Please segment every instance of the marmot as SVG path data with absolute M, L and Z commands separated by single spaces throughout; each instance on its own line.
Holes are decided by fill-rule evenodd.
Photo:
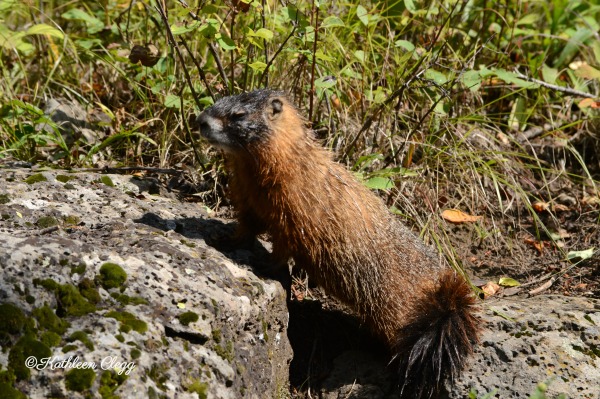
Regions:
M 197 118 L 196 122 L 203 136 L 214 146 L 224 151 L 227 167 L 231 174 L 229 185 L 231 200 L 238 217 L 240 236 L 252 236 L 266 232 L 271 237 L 274 257 L 282 261 L 293 257 L 296 265 L 306 270 L 309 276 L 328 292 L 353 308 L 367 326 L 389 346 L 399 364 L 400 377 L 404 380 L 402 391 L 414 398 L 434 396 L 446 377 L 453 377 L 460 371 L 478 339 L 478 321 L 475 315 L 475 300 L 470 285 L 388 211 L 382 200 L 369 190 L 341 165 L 333 161 L 332 154 L 317 143 L 305 120 L 282 91 L 258 90 L 220 99 Z

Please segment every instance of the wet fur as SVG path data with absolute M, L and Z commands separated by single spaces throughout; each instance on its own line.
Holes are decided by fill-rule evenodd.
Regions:
M 327 291 L 355 309 L 362 319 L 394 352 L 406 390 L 413 397 L 430 397 L 437 392 L 444 378 L 455 375 L 462 367 L 477 338 L 477 322 L 473 313 L 474 300 L 469 285 L 428 248 L 414 234 L 391 215 L 381 200 L 344 168 L 333 160 L 330 152 L 318 145 L 295 107 L 281 93 L 273 92 L 283 103 L 283 111 L 267 123 L 269 132 L 260 140 L 243 144 L 243 150 L 226 151 L 227 168 L 231 171 L 230 196 L 238 215 L 241 235 L 255 235 L 266 231 L 273 241 L 273 256 L 283 262 L 290 257 Z

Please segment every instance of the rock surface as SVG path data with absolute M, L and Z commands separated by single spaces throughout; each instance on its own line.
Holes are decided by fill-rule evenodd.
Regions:
M 278 282 L 257 277 L 248 266 L 237 264 L 206 244 L 203 238 L 219 229 L 222 223 L 208 218 L 201 206 L 180 202 L 166 195 L 149 195 L 147 181 L 128 176 L 0 169 L 0 314 L 0 391 L 13 393 L 18 398 L 15 388 L 31 398 L 100 396 L 202 398 L 277 397 L 288 389 L 288 365 L 292 354 L 287 335 L 288 316 L 285 291 Z M 78 362 L 95 362 L 95 372 L 74 369 Z M 35 358 L 29 368 L 23 364 L 30 355 Z M 41 362 L 49 356 L 55 368 Z M 39 370 L 31 366 L 37 362 Z
M 588 298 L 578 298 L 551 295 L 528 298 L 505 298 L 487 301 L 482 305 L 481 322 L 484 329 L 481 340 L 467 366 L 451 388 L 439 395 L 441 399 L 476 398 L 518 398 L 555 399 L 562 397 L 582 399 L 600 399 L 600 301 Z M 323 380 L 318 380 L 313 373 L 314 388 L 312 392 L 318 391 L 325 399 L 390 399 L 399 397 L 398 380 L 394 375 L 393 367 L 388 366 L 389 355 L 377 347 L 370 347 L 364 342 L 351 342 L 346 349 L 341 350 L 332 360 L 332 365 Z M 324 348 L 331 347 L 346 336 L 360 334 L 360 329 L 341 328 L 336 332 L 330 327 L 322 329 L 320 348 L 313 351 L 318 353 Z M 537 390 L 539 395 L 545 389 L 545 396 L 532 396 Z
M 257 255 L 243 250 L 223 254 L 205 243 L 231 229 L 219 220 L 209 217 L 201 205 L 181 202 L 150 178 L 22 169 L 0 169 L 0 391 L 18 396 L 17 390 L 32 398 L 63 397 L 290 398 L 288 378 L 298 379 L 294 386 L 310 387 L 313 398 L 398 398 L 398 382 L 388 364 L 389 354 L 351 317 L 339 311 L 322 310 L 316 303 L 292 303 L 289 329 L 285 292 L 279 282 L 257 277 L 249 262 Z M 554 296 L 531 297 L 488 300 L 482 306 L 483 336 L 474 356 L 445 398 L 467 398 L 472 391 L 476 398 L 528 398 L 540 383 L 547 383 L 547 399 L 563 394 L 570 398 L 600 399 L 600 300 Z M 26 357 L 51 357 L 57 367 L 23 368 Z M 90 373 L 72 368 L 77 356 L 81 362 L 96 362 L 97 369 Z M 71 364 L 59 363 L 70 358 Z

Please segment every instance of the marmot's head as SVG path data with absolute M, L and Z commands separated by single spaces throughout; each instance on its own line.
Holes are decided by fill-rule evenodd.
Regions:
M 290 117 L 292 113 L 297 116 L 296 110 L 289 102 L 283 92 L 264 89 L 222 98 L 197 117 L 196 122 L 202 136 L 206 138 L 212 145 L 228 152 L 234 152 L 248 147 L 253 144 L 261 144 L 273 136 L 277 127 L 286 129 L 286 118 Z

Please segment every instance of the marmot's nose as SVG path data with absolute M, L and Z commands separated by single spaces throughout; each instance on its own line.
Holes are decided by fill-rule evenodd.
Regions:
M 209 118 L 211 118 L 207 116 L 205 112 L 203 112 L 196 118 L 195 123 L 195 128 L 199 129 L 202 135 L 206 135 L 210 129 Z

